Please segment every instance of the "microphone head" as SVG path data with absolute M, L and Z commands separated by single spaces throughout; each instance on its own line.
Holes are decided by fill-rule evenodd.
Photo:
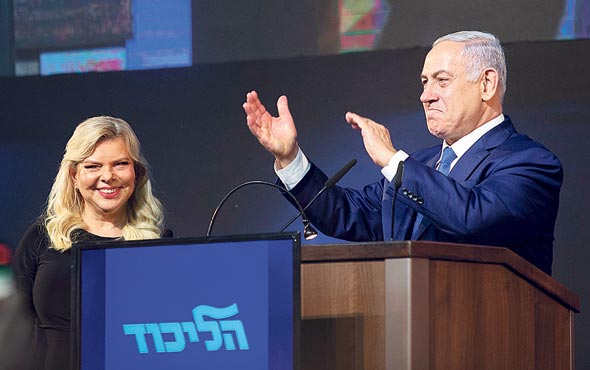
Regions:
M 399 189 L 401 187 L 402 183 L 404 167 L 404 161 L 400 161 L 397 166 L 396 175 L 394 176 L 393 183 L 395 189 Z
M 346 164 L 336 173 L 325 182 L 324 187 L 324 188 L 328 188 L 334 186 L 351 168 L 357 163 L 357 159 L 352 159 Z

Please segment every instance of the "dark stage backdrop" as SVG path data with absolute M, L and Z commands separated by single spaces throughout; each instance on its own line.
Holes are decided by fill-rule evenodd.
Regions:
M 298 125 L 300 144 L 311 159 L 330 175 L 350 159 L 357 158 L 360 162 L 340 183 L 357 187 L 380 178 L 378 169 L 365 154 L 361 139 L 344 121 L 345 111 L 354 111 L 389 125 L 395 146 L 410 151 L 438 142 L 428 134 L 418 98 L 421 90 L 419 75 L 426 49 L 416 48 L 334 56 L 200 65 L 191 68 L 117 73 L 0 79 L 0 241 L 14 247 L 27 227 L 41 211 L 55 174 L 66 142 L 77 123 L 90 116 L 106 114 L 124 118 L 134 127 L 144 146 L 144 153 L 152 165 L 157 193 L 168 209 L 168 225 L 179 237 L 204 235 L 212 212 L 219 200 L 235 185 L 253 179 L 274 181 L 271 156 L 262 149 L 248 131 L 241 106 L 247 91 L 257 89 L 271 111 L 276 113 L 275 102 L 280 93 L 288 95 L 292 111 Z M 589 225 L 588 221 L 590 172 L 588 149 L 590 129 L 590 40 L 507 44 L 509 78 L 505 109 L 519 130 L 542 142 L 560 157 L 566 170 L 556 234 L 554 277 L 580 295 L 584 312 L 588 309 L 590 272 Z M 274 189 L 249 187 L 234 195 L 221 212 L 214 233 L 229 234 L 278 231 L 296 212 Z M 576 315 L 576 354 L 578 369 L 590 365 L 590 313 Z

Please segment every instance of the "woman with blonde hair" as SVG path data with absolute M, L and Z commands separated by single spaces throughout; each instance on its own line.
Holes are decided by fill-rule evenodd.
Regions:
M 121 119 L 105 116 L 91 118 L 79 124 L 67 144 L 61 164 L 48 198 L 45 212 L 26 232 L 18 246 L 13 263 L 17 287 L 25 299 L 27 308 L 35 322 L 35 327 L 31 328 L 35 353 L 34 369 L 61 370 L 70 369 L 70 272 L 72 244 L 79 242 L 150 239 L 171 236 L 171 232 L 164 229 L 164 209 L 153 193 L 148 163 L 141 153 L 139 141 L 128 123 Z

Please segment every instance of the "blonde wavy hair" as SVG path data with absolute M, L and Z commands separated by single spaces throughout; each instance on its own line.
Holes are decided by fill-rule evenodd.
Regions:
M 164 223 L 164 210 L 159 200 L 154 196 L 151 183 L 149 165 L 141 153 L 139 140 L 127 122 L 121 119 L 105 116 L 100 116 L 87 119 L 78 125 L 66 146 L 63 158 L 58 172 L 47 200 L 47 206 L 44 216 L 44 222 L 50 241 L 50 248 L 63 252 L 69 250 L 76 240 L 72 240 L 72 231 L 86 228 L 82 218 L 84 207 L 84 201 L 81 195 L 75 188 L 70 173 L 76 171 L 77 165 L 91 155 L 98 144 L 104 141 L 116 138 L 122 138 L 134 163 L 136 182 L 135 190 L 128 202 L 126 209 L 127 221 L 122 231 L 125 240 L 151 239 L 160 238 Z

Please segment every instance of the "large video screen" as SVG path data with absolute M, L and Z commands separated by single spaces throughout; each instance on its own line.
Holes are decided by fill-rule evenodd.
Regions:
M 315 0 L 283 2 L 260 0 L 245 1 L 224 0 L 8 0 L 0 2 L 0 76 L 44 75 L 81 72 L 131 70 L 190 66 L 194 63 L 218 63 L 303 56 L 315 56 L 388 49 L 428 47 L 440 36 L 460 30 L 481 30 L 495 34 L 504 43 L 590 38 L 590 0 L 524 0 L 504 2 L 500 8 L 497 3 L 486 0 Z M 510 21 L 507 14 L 519 21 Z
M 181 67 L 192 65 L 192 41 L 191 0 L 167 1 L 163 0 L 13 0 L 14 72 L 15 76 L 30 75 L 47 75 L 67 73 L 96 72 Z

